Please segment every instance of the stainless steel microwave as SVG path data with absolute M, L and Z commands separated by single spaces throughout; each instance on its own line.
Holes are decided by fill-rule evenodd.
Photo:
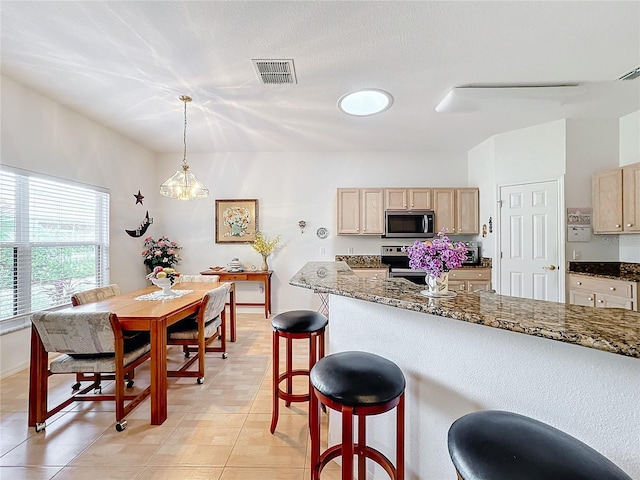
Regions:
M 384 237 L 391 238 L 428 238 L 434 236 L 435 222 L 435 216 L 433 210 L 385 210 L 385 233 Z

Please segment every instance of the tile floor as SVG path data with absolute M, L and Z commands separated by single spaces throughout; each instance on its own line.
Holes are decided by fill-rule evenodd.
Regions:
M 279 422 L 274 436 L 269 431 L 271 416 L 271 322 L 259 314 L 238 314 L 238 342 L 228 344 L 229 359 L 224 360 L 217 354 L 207 354 L 205 382 L 199 386 L 193 378 L 169 378 L 168 419 L 160 426 L 149 425 L 150 407 L 149 398 L 128 415 L 128 427 L 122 432 L 116 432 L 113 403 L 107 402 L 86 402 L 75 404 L 48 420 L 46 429 L 39 433 L 27 427 L 28 390 L 28 369 L 0 381 L 0 480 L 36 479 L 75 480 L 89 479 L 166 480 L 180 479 L 201 480 L 301 480 L 310 478 L 307 403 L 294 403 L 289 409 L 281 402 Z M 57 375 L 50 378 L 50 392 L 53 397 L 67 393 L 74 381 L 73 376 Z M 307 344 L 298 340 L 294 345 L 296 367 L 303 368 L 307 361 Z M 148 385 L 148 364 L 136 370 L 136 388 Z M 340 477 L 338 468 L 333 464 L 323 470 L 323 480 L 332 480 Z M 182 360 L 181 347 L 170 347 L 169 358 L 172 365 Z M 295 390 L 301 391 L 305 381 L 297 384 Z

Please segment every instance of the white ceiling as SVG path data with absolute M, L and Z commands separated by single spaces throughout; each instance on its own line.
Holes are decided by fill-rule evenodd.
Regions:
M 159 152 L 182 151 L 183 105 L 178 98 L 182 93 L 194 97 L 188 108 L 188 152 L 241 151 L 466 151 L 496 133 L 563 118 L 619 117 L 640 108 L 640 80 L 618 82 L 617 77 L 640 65 L 640 1 L 497 2 L 467 1 L 356 2 L 260 1 L 84 1 L 1 1 L 1 73 Z M 549 84 L 576 82 L 582 84 L 585 91 L 562 104 L 544 103 L 538 109 L 525 102 L 468 113 L 436 113 L 435 107 L 451 88 L 471 84 Z M 364 119 L 341 114 L 335 104 L 343 94 L 362 88 L 381 88 L 394 95 L 394 104 L 387 112 Z M 251 60 L 256 59 L 294 59 L 298 85 L 260 85 Z

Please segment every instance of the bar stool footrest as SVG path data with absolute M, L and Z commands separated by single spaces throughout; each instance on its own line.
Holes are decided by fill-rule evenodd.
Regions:
M 366 446 L 363 449 L 356 444 L 353 444 L 354 455 L 359 456 L 363 455 L 367 458 L 375 462 L 392 478 L 396 478 L 396 469 L 392 462 L 383 454 L 378 450 L 372 447 Z M 320 456 L 319 464 L 315 467 L 319 475 L 325 466 L 331 461 L 338 457 L 342 456 L 343 446 L 340 444 L 331 447 L 324 451 Z

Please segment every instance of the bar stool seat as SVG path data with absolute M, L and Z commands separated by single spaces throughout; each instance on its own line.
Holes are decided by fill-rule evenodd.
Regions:
M 505 411 L 481 411 L 468 414 L 455 421 L 449 429 L 448 438 L 448 446 L 451 458 L 461 480 L 513 479 L 524 480 L 565 480 L 569 479 L 592 480 L 631 480 L 631 478 L 612 462 L 592 448 L 575 438 L 549 425 L 525 416 Z
M 270 430 L 273 434 L 277 425 L 279 413 L 279 400 L 283 399 L 288 408 L 292 402 L 299 402 L 310 401 L 310 385 L 306 393 L 293 394 L 293 377 L 302 375 L 309 376 L 310 372 L 316 361 L 324 356 L 324 332 L 328 322 L 327 317 L 318 312 L 307 310 L 293 310 L 276 315 L 272 320 L 273 333 L 272 338 L 273 373 L 272 380 L 273 396 L 272 419 Z M 308 369 L 293 369 L 293 357 L 292 352 L 294 339 L 309 339 L 309 358 Z M 286 339 L 286 368 L 283 373 L 279 373 L 280 363 L 279 339 L 282 337 Z M 283 391 L 280 387 L 280 383 L 286 380 L 286 387 Z
M 358 460 L 358 480 L 366 479 L 366 458 L 371 459 L 380 465 L 393 480 L 404 479 L 404 394 L 406 383 L 405 378 L 400 368 L 394 363 L 380 356 L 366 352 L 348 351 L 330 355 L 318 361 L 311 370 L 310 378 L 313 389 L 310 410 L 311 442 L 311 465 L 312 479 L 319 479 L 322 470 L 326 464 L 338 456 L 342 456 L 342 480 L 351 480 L 353 472 L 353 456 L 356 455 Z M 366 445 L 366 416 L 384 413 L 391 410 L 397 407 L 396 437 L 396 466 L 378 450 Z M 334 445 L 320 455 L 320 403 L 342 413 L 342 444 Z M 358 434 L 357 440 L 354 444 L 353 415 L 357 416 Z

